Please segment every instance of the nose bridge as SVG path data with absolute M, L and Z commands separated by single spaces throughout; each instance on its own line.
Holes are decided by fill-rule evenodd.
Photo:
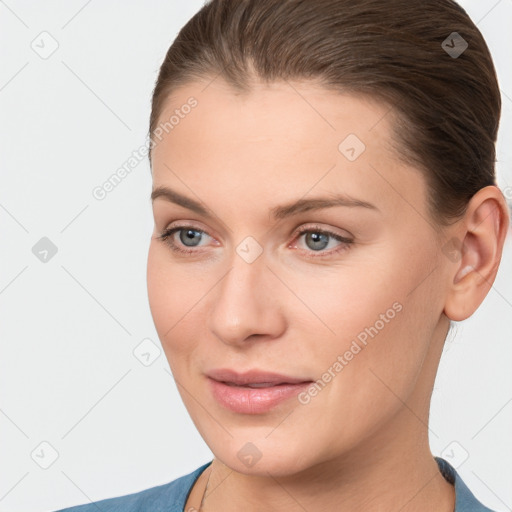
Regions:
M 248 240 L 241 242 L 233 254 L 230 268 L 221 280 L 217 289 L 213 302 L 210 319 L 210 328 L 214 334 L 226 343 L 237 343 L 242 342 L 248 337 L 254 334 L 269 335 L 273 336 L 280 325 L 274 291 L 270 289 L 271 285 L 271 280 L 262 249 L 258 249 L 252 241 Z

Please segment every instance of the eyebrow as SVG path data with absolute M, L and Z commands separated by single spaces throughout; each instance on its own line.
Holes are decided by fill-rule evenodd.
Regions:
M 300 199 L 294 202 L 284 205 L 275 207 L 269 211 L 274 219 L 279 220 L 301 213 L 308 211 L 340 206 L 349 207 L 360 207 L 372 210 L 379 211 L 378 207 L 371 203 L 362 200 L 356 199 L 344 194 L 340 194 L 327 197 L 320 197 L 305 199 Z M 151 201 L 153 202 L 158 198 L 162 198 L 169 202 L 179 205 L 207 218 L 213 218 L 213 215 L 199 202 L 191 198 L 185 196 L 165 186 L 159 186 L 154 189 L 151 194 Z

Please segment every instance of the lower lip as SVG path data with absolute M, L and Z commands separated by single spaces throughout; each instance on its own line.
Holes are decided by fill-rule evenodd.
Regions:
M 241 386 L 233 386 L 208 378 L 214 398 L 222 405 L 233 412 L 245 414 L 258 414 L 267 412 L 276 406 L 280 403 L 297 395 L 303 390 L 312 384 L 312 382 L 306 382 L 295 384 L 282 384 L 270 387 L 262 388 L 253 388 Z

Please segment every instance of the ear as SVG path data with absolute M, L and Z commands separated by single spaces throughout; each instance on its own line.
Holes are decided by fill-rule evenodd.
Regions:
M 457 223 L 457 231 L 443 248 L 443 253 L 452 262 L 448 273 L 449 283 L 445 303 L 444 312 L 451 320 L 458 321 L 464 320 L 473 314 L 485 298 L 495 279 L 501 259 L 504 244 L 510 222 L 508 205 L 500 189 L 495 186 L 488 186 L 479 190 L 470 201 L 463 219 Z

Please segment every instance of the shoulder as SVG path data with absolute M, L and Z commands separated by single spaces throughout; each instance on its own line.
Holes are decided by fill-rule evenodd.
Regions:
M 484 505 L 478 500 L 466 485 L 454 467 L 450 465 L 447 461 L 439 457 L 435 457 L 437 463 L 442 474 L 447 481 L 454 485 L 456 500 L 454 512 L 495 512 Z
M 153 512 L 182 512 L 184 507 L 189 493 L 193 485 L 203 470 L 211 464 L 211 461 L 188 474 L 180 477 L 168 483 L 123 496 L 109 498 L 98 501 L 59 510 L 54 512 L 98 512 L 99 509 L 103 512 L 133 512 L 147 510 Z

